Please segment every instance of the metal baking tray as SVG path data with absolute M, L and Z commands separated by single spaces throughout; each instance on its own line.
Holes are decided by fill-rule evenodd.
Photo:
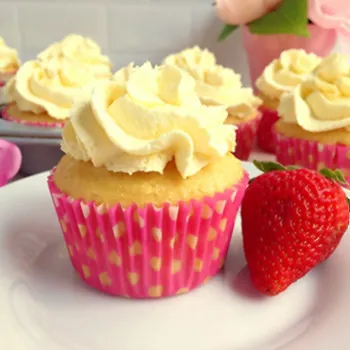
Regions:
M 21 173 L 27 175 L 31 175 L 52 169 L 59 161 L 63 154 L 60 148 L 62 128 L 49 128 L 29 126 L 7 121 L 3 119 L 0 119 L 0 138 L 17 144 L 22 153 L 22 160 Z

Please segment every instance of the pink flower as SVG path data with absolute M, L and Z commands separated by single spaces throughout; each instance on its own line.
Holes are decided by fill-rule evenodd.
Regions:
M 228 24 L 237 25 L 246 24 L 254 20 L 263 16 L 275 8 L 282 0 L 216 0 L 216 9 L 217 15 L 224 23 Z
M 343 52 L 349 54 L 350 52 L 349 48 L 350 40 L 350 6 L 349 0 L 309 0 L 309 18 L 318 26 L 322 28 L 335 30 L 337 32 L 340 46 Z
M 1 163 L 0 170 L 0 187 L 5 185 L 6 183 L 16 175 L 20 168 L 22 159 L 21 153 L 19 149 L 16 145 L 6 141 L 0 139 L 0 165 Z
M 350 6 L 349 0 L 309 0 L 309 18 L 316 24 L 320 27 L 327 29 L 333 29 L 337 30 L 339 34 L 350 35 Z

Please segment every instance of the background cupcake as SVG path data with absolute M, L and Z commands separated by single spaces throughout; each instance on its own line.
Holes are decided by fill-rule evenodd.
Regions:
M 14 122 L 28 125 L 47 126 L 54 127 L 63 125 L 65 121 L 69 116 L 69 112 L 73 102 L 74 97 L 80 88 L 96 80 L 96 76 L 93 71 L 86 68 L 78 63 L 67 60 L 61 60 L 51 59 L 50 61 L 44 62 L 37 60 L 27 62 L 21 66 L 16 75 L 6 86 L 6 94 L 8 99 L 11 103 L 2 111 L 3 118 Z
M 14 49 L 7 46 L 3 38 L 0 36 L 0 104 L 6 103 L 6 99 L 4 95 L 3 88 L 6 83 L 14 76 L 20 65 L 20 59 L 19 61 L 17 50 Z
M 350 181 L 350 66 L 346 57 L 338 54 L 333 54 L 323 60 L 310 77 L 301 84 L 292 92 L 282 96 L 278 111 L 281 118 L 276 124 L 276 152 L 277 160 L 284 164 L 294 164 L 313 169 L 321 169 L 327 167 L 331 169 L 340 169 Z
M 227 123 L 233 124 L 237 126 L 237 144 L 235 152 L 235 156 L 242 160 L 247 160 L 253 147 L 256 133 L 260 118 L 260 114 L 257 109 L 261 103 L 260 99 L 254 96 L 252 88 L 242 88 L 241 75 L 237 74 L 231 69 L 216 64 L 215 56 L 207 50 L 202 50 L 195 46 L 194 48 L 185 50 L 177 54 L 168 56 L 164 62 L 167 64 L 176 66 L 188 72 L 196 81 L 196 91 L 203 104 L 210 106 L 225 106 L 228 113 Z
M 260 93 L 259 97 L 263 100 L 263 104 L 260 109 L 262 113 L 262 119 L 258 128 L 257 141 L 259 147 L 268 152 L 275 153 L 274 138 L 272 134 L 272 128 L 278 118 L 277 108 L 281 97 L 283 93 L 292 91 L 297 85 L 304 81 L 320 62 L 322 59 L 314 54 L 307 53 L 303 50 L 292 49 L 283 52 L 279 58 L 271 62 L 264 70 L 262 74 L 256 81 L 256 86 Z
M 64 128 L 62 148 L 66 154 L 49 178 L 49 186 L 73 266 L 85 282 L 94 288 L 110 294 L 136 298 L 155 298 L 184 293 L 206 282 L 218 272 L 223 265 L 230 241 L 235 219 L 248 179 L 239 161 L 230 153 L 235 148 L 235 126 L 223 124 L 227 117 L 226 109 L 222 107 L 209 107 L 202 105 L 195 91 L 195 81 L 189 75 L 175 67 L 165 66 L 154 68 L 148 63 L 141 67 L 130 67 L 119 72 L 113 80 L 101 82 L 91 87 L 82 90 L 73 106 L 70 119 Z
M 101 49 L 92 39 L 75 34 L 70 34 L 62 40 L 51 45 L 37 56 L 39 60 L 46 61 L 50 60 L 53 58 L 60 60 L 61 59 L 77 62 L 82 65 L 87 69 L 94 71 L 98 79 L 99 78 L 109 78 L 112 74 L 111 70 L 112 66 L 110 59 L 106 56 L 102 54 Z

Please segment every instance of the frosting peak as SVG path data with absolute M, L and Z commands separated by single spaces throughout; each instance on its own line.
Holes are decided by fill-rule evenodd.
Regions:
M 0 38 L 0 74 L 13 73 L 17 70 L 20 65 L 20 59 L 19 61 L 17 50 L 14 49 L 7 46 L 3 38 L 1 36 Z
M 235 127 L 223 124 L 227 117 L 227 113 L 224 107 L 209 107 L 202 104 L 195 91 L 195 82 L 192 77 L 175 67 L 165 65 L 153 68 L 149 62 L 140 67 L 130 66 L 116 73 L 114 80 L 101 82 L 81 91 L 72 108 L 71 119 L 64 129 L 62 147 L 63 151 L 78 160 L 90 161 L 97 167 L 104 166 L 111 171 L 131 174 L 137 171 L 162 173 L 168 162 L 174 159 L 177 169 L 184 179 L 198 172 L 214 158 L 223 156 L 235 148 Z
M 326 57 L 310 76 L 291 93 L 282 96 L 278 111 L 283 120 L 288 123 L 296 123 L 306 131 L 317 132 L 333 130 L 345 127 L 350 129 L 350 66 L 345 56 L 338 54 L 332 54 Z
M 76 61 L 94 71 L 100 77 L 111 77 L 111 62 L 107 56 L 102 55 L 101 50 L 97 43 L 92 40 L 92 39 L 75 34 L 70 34 L 61 41 L 51 45 L 37 56 L 39 60 L 46 61 L 53 59 L 62 59 Z
M 283 52 L 279 58 L 272 61 L 264 70 L 261 76 L 257 79 L 256 84 L 257 88 L 267 97 L 275 99 L 279 99 L 283 93 L 292 91 L 296 86 L 305 80 L 308 75 L 314 70 L 321 61 L 319 57 L 314 54 L 307 53 L 303 50 L 296 49 L 292 49 Z
M 205 80 L 207 70 L 216 65 L 216 59 L 213 53 L 206 49 L 203 50 L 197 46 L 186 49 L 179 53 L 170 55 L 164 59 L 164 63 L 168 65 L 172 65 L 184 70 L 188 72 L 194 79 L 199 80 Z
M 6 87 L 6 92 L 10 101 L 16 103 L 19 110 L 31 112 L 36 114 L 45 113 L 56 119 L 66 119 L 69 115 L 69 111 L 73 102 L 73 98 L 80 88 L 96 80 L 96 76 L 89 70 L 78 64 L 71 61 L 52 59 L 46 62 L 35 60 L 27 62 L 21 66 L 16 75 L 9 82 Z
M 228 113 L 241 118 L 244 118 L 256 113 L 256 109 L 261 103 L 260 99 L 254 96 L 252 88 L 242 88 L 241 76 L 231 69 L 217 64 L 215 56 L 207 50 L 202 50 L 197 46 L 191 49 L 187 49 L 177 54 L 170 55 L 164 60 L 165 64 L 175 66 L 189 73 L 196 81 L 196 91 L 202 102 L 207 105 L 221 105 L 226 106 Z

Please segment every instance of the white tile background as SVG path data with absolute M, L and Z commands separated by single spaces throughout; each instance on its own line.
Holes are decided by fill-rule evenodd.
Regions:
M 58 40 L 70 33 L 77 33 L 92 37 L 103 47 L 105 53 L 111 57 L 115 69 L 130 62 L 141 63 L 146 60 L 150 60 L 154 63 L 159 63 L 165 55 L 195 44 L 211 49 L 216 54 L 219 63 L 233 68 L 242 73 L 244 82 L 249 84 L 245 54 L 242 45 L 240 31 L 235 32 L 225 43 L 218 43 L 216 40 L 222 24 L 216 19 L 211 0 L 0 0 L 0 33 L 9 44 L 17 48 L 23 61 L 35 57 L 38 52 L 46 47 L 54 41 Z
M 8 44 L 18 49 L 22 60 L 34 58 L 39 51 L 70 33 L 77 33 L 89 36 L 96 40 L 113 61 L 115 69 L 130 62 L 141 63 L 146 60 L 150 60 L 155 63 L 159 63 L 165 55 L 195 44 L 208 48 L 214 51 L 218 58 L 219 63 L 229 66 L 243 73 L 245 82 L 249 82 L 243 49 L 239 31 L 223 43 L 216 43 L 221 24 L 216 18 L 211 0 L 57 0 L 0 0 L 0 35 L 4 37 Z

